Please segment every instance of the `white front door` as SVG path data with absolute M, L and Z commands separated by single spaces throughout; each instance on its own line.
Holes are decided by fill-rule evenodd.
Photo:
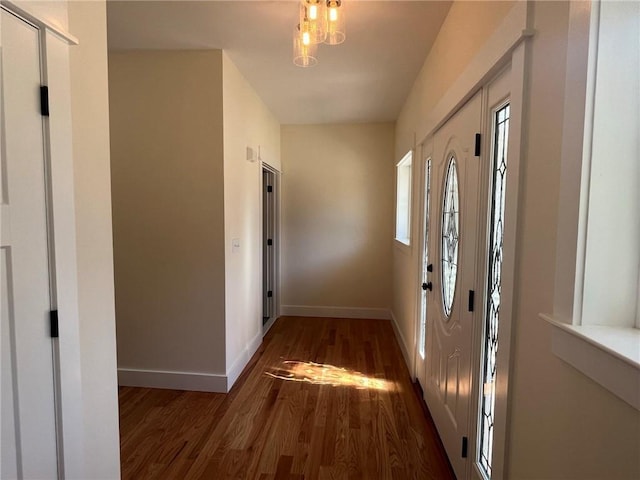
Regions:
M 471 367 L 474 313 L 470 311 L 471 291 L 475 291 L 478 238 L 478 216 L 480 205 L 480 161 L 475 152 L 476 136 L 481 126 L 481 94 L 479 92 L 436 132 L 433 142 L 432 174 L 431 231 L 430 255 L 433 265 L 432 281 L 433 289 L 429 296 L 429 307 L 427 325 L 428 346 L 426 400 L 456 475 L 460 479 L 467 477 L 467 448 L 472 386 L 472 372 Z
M 52 341 L 50 335 L 50 285 L 48 249 L 45 150 L 43 118 L 40 113 L 41 59 L 39 30 L 3 9 L 1 15 L 2 103 L 0 165 L 0 300 L 1 408 L 0 479 L 22 478 L 57 479 L 57 463 Z

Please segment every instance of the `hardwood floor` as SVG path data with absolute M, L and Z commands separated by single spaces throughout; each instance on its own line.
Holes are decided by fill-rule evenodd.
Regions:
M 432 422 L 416 394 L 389 321 L 284 317 L 277 320 L 240 378 L 229 394 L 219 394 L 124 387 L 119 390 L 122 479 L 306 479 L 450 479 L 454 477 Z

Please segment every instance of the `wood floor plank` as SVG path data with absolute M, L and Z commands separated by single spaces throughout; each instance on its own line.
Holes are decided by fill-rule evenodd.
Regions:
M 445 480 L 454 478 L 432 421 L 411 381 L 390 323 L 382 320 L 283 317 L 277 320 L 229 394 L 220 394 L 125 387 L 119 388 L 122 479 L 290 479 L 303 480 L 328 479 L 430 479 Z

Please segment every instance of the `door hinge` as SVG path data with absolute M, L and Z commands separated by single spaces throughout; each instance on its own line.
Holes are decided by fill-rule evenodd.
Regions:
M 51 311 L 50 312 L 50 336 L 53 338 L 58 338 L 59 336 L 59 329 L 58 312 L 57 310 L 53 310 Z
M 273 240 L 271 239 L 267 239 L 267 244 L 268 246 L 272 246 L 273 244 Z
M 481 135 L 480 133 L 476 133 L 475 136 L 475 150 L 474 155 L 477 157 L 479 157 L 481 153 Z
M 272 291 L 268 291 L 267 293 L 267 297 L 273 297 L 273 293 Z
M 475 294 L 474 290 L 469 290 L 468 299 L 468 310 L 469 312 L 473 312 L 474 310 L 475 298 Z
M 49 115 L 49 101 L 48 86 L 41 86 L 40 89 L 40 97 L 41 115 L 44 116 L 48 117 Z
M 465 436 L 463 436 L 462 439 L 462 450 L 461 454 L 462 458 L 467 458 L 468 450 L 468 438 Z
M 270 185 L 267 186 L 267 191 L 268 193 L 272 193 L 273 189 L 274 188 Z

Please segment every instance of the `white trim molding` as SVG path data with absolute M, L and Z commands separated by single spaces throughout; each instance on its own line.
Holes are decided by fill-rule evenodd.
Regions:
M 256 335 L 253 338 L 249 343 L 237 357 L 231 366 L 227 370 L 226 383 L 227 391 L 231 390 L 232 387 L 240 376 L 252 357 L 261 345 L 263 336 L 262 330 Z
M 333 318 L 373 319 L 391 320 L 391 313 L 389 309 L 383 308 L 338 307 L 336 306 L 313 306 L 291 305 L 281 305 L 281 316 L 288 316 L 310 317 Z
M 227 393 L 227 376 L 219 374 L 149 370 L 118 368 L 118 385 L 123 386 L 153 388 L 183 390 L 222 393 Z
M 221 393 L 228 393 L 240 376 L 251 359 L 262 343 L 262 332 L 259 332 L 236 358 L 227 371 L 227 375 L 210 373 L 152 370 L 129 368 L 118 368 L 118 385 L 123 386 L 167 389 Z
M 403 355 L 406 365 L 410 372 L 412 372 L 412 363 L 410 359 L 410 350 L 408 346 L 405 338 L 400 329 L 395 316 L 391 310 L 391 321 L 393 328 L 394 333 Z
M 633 328 L 602 326 L 573 326 L 557 320 L 550 316 L 542 314 L 542 318 L 552 325 L 552 350 L 554 354 L 638 410 L 640 410 L 640 330 Z
M 25 4 L 25 2 L 18 3 L 10 0 L 0 0 L 0 5 L 1 5 L 39 27 L 50 32 L 69 45 L 79 45 L 79 39 L 63 28 L 44 18 L 32 12 Z

